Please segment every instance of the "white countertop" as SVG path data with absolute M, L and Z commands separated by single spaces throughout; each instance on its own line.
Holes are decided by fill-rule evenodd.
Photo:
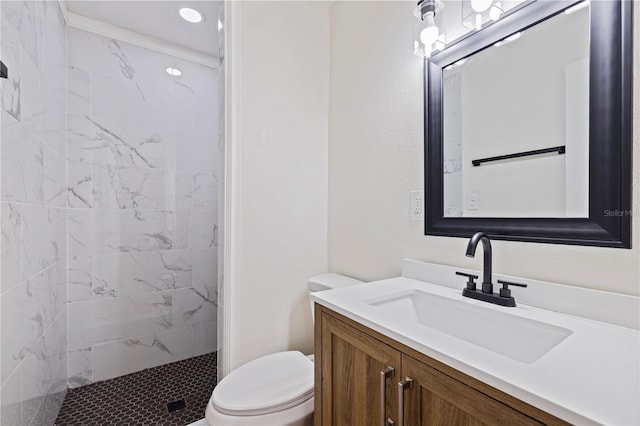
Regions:
M 409 278 L 399 277 L 355 286 L 319 292 L 311 294 L 312 300 L 387 336 L 553 415 L 574 424 L 640 425 L 640 332 L 634 329 L 578 317 L 521 304 L 514 308 L 507 308 L 463 297 L 461 293 L 463 282 L 458 289 Z M 419 290 L 558 326 L 570 329 L 573 333 L 557 346 L 533 363 L 524 363 L 416 323 L 406 321 L 401 317 L 382 314 L 369 304 L 371 300 L 404 291 Z M 609 308 L 615 311 L 616 305 Z

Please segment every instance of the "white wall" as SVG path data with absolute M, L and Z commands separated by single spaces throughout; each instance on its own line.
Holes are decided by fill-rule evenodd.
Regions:
M 309 354 L 313 349 L 313 332 L 306 288 L 307 278 L 327 270 L 327 158 L 329 19 L 328 4 L 323 2 L 269 2 L 234 2 L 226 13 L 228 37 L 233 37 L 231 50 L 226 52 L 232 67 L 232 86 L 227 94 L 232 104 L 229 119 L 237 123 L 228 133 L 228 173 L 232 173 L 232 194 L 228 194 L 231 239 L 227 239 L 225 249 L 230 251 L 233 264 L 225 274 L 225 308 L 228 334 L 225 338 L 225 370 L 230 370 L 260 355 L 285 349 L 298 349 Z
M 399 275 L 401 259 L 405 257 L 463 267 L 482 269 L 482 255 L 470 260 L 464 256 L 467 241 L 461 238 L 429 237 L 423 235 L 424 222 L 411 222 L 409 208 L 409 190 L 423 188 L 423 86 L 422 63 L 411 51 L 412 25 L 414 2 L 372 2 L 335 2 L 331 9 L 331 58 L 329 168 L 329 270 L 368 280 L 379 279 Z M 640 295 L 639 224 L 637 215 L 633 220 L 633 250 L 494 241 L 494 272 L 635 295 Z M 638 167 L 634 171 L 634 211 L 638 212 Z M 634 99 L 639 97 L 640 71 L 634 70 Z M 639 126 L 634 127 L 634 158 L 638 158 Z M 640 31 L 640 8 L 635 8 L 635 32 Z M 634 123 L 640 124 L 639 108 L 635 104 Z M 635 58 L 639 51 L 636 45 Z

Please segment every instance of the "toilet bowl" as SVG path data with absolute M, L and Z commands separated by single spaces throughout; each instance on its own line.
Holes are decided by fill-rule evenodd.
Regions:
M 314 401 L 314 372 L 313 355 L 306 356 L 298 351 L 288 351 L 263 356 L 239 367 L 222 379 L 215 388 L 206 409 L 206 419 L 210 426 L 296 426 L 311 425 L 313 421 Z M 308 292 L 319 291 L 363 283 L 354 279 L 336 274 L 321 274 L 308 280 Z

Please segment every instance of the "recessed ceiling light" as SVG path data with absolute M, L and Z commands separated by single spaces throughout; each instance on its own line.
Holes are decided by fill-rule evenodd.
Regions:
M 192 23 L 196 23 L 201 22 L 203 18 L 201 14 L 197 11 L 191 8 L 181 8 L 179 11 L 180 16 L 187 21 Z
M 169 75 L 174 76 L 179 76 L 183 73 L 180 70 L 175 68 L 170 67 L 166 69 L 166 71 Z

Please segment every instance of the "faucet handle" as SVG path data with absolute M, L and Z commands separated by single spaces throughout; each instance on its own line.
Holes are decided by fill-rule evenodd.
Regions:
M 511 297 L 511 290 L 507 286 L 527 287 L 527 284 L 523 284 L 501 280 L 496 281 L 504 286 L 500 289 L 500 296 L 503 297 L 507 298 Z
M 478 275 L 469 274 L 457 271 L 456 270 L 455 274 L 460 276 L 464 276 L 468 278 L 466 288 L 470 290 L 476 290 L 476 284 L 475 279 L 477 279 Z

